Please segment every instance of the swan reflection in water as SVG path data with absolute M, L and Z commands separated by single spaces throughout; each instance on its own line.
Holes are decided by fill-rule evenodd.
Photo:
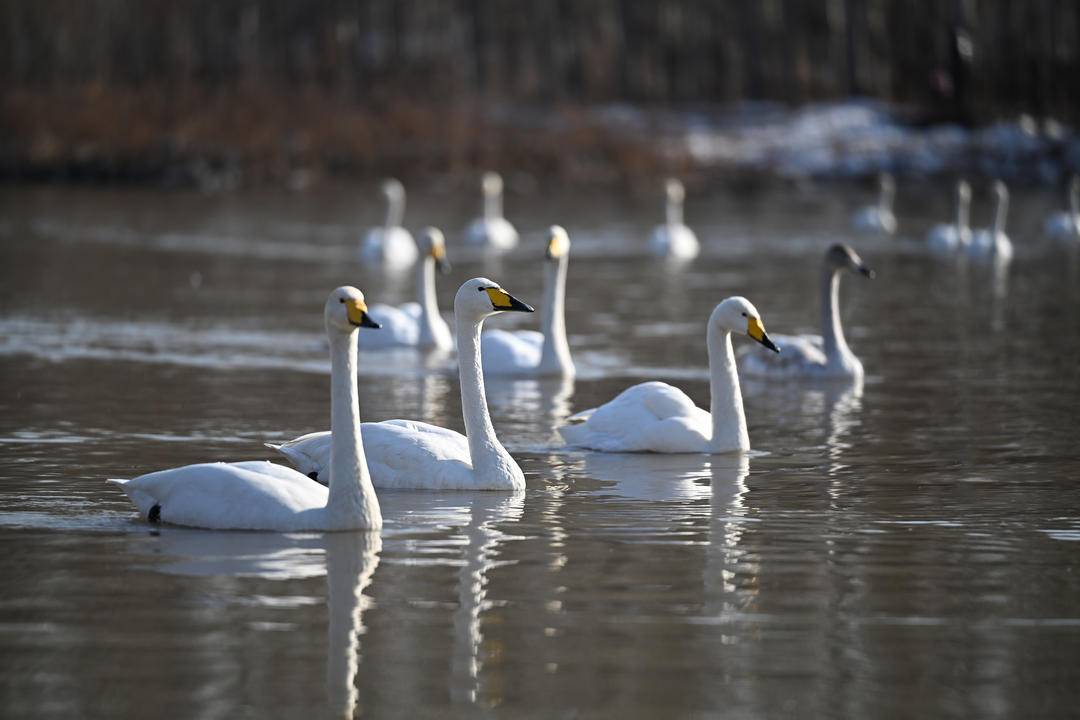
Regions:
M 328 644 L 326 684 L 327 705 L 331 717 L 353 717 L 357 706 L 356 678 L 360 656 L 359 637 L 363 632 L 362 614 L 371 601 L 363 595 L 379 563 L 382 541 L 378 532 L 344 532 L 320 534 L 296 534 L 200 531 L 169 527 L 161 530 L 151 549 L 140 536 L 140 551 L 177 558 L 170 563 L 152 566 L 156 570 L 169 574 L 209 577 L 218 576 L 252 578 L 282 581 L 327 576 Z
M 489 405 L 501 418 L 520 426 L 520 432 L 510 432 L 511 437 L 528 435 L 532 440 L 531 444 L 549 448 L 553 444 L 561 445 L 556 430 L 571 414 L 571 401 L 574 391 L 574 379 L 565 377 L 521 378 L 486 376 L 485 381 Z

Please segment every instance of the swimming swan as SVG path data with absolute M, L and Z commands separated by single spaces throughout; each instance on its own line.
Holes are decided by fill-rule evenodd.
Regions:
M 437 228 L 429 227 L 422 231 L 419 244 L 424 257 L 417 267 L 417 301 L 395 306 L 374 303 L 369 309 L 369 315 L 383 327 L 379 333 L 363 333 L 358 339 L 360 348 L 369 349 L 406 346 L 427 349 L 451 350 L 453 346 L 452 336 L 449 328 L 439 311 L 435 285 L 436 267 L 443 273 L 449 272 L 450 265 L 447 259 L 443 234 Z
M 698 255 L 700 247 L 695 234 L 683 221 L 684 212 L 685 188 L 679 180 L 670 178 L 665 181 L 666 215 L 665 223 L 654 228 L 649 240 L 648 249 L 654 255 L 679 259 L 692 259 Z
M 927 243 L 932 252 L 942 254 L 951 254 L 967 249 L 972 240 L 972 234 L 969 223 L 971 194 L 971 187 L 966 181 L 962 180 L 957 183 L 956 190 L 956 222 L 952 224 L 937 224 L 927 233 Z
M 879 198 L 877 204 L 863 207 L 852 216 L 852 226 L 859 231 L 869 233 L 875 233 L 894 234 L 897 229 L 897 221 L 893 211 L 893 207 L 896 191 L 896 185 L 892 175 L 883 172 L 879 177 Z
M 570 243 L 566 230 L 559 226 L 552 226 L 549 231 L 545 254 L 544 279 L 544 291 L 540 332 L 529 330 L 508 331 L 494 329 L 484 332 L 481 339 L 484 374 L 491 375 L 546 376 L 574 377 L 575 370 L 566 336 L 564 311 L 566 278 Z
M 367 233 L 360 250 L 360 257 L 363 262 L 389 269 L 402 269 L 410 266 L 416 261 L 418 254 L 417 246 L 411 234 L 402 225 L 405 208 L 405 190 L 400 181 L 390 178 L 383 183 L 381 189 L 387 203 L 387 216 L 383 226 L 370 229 Z
M 422 490 L 521 490 L 525 488 L 523 472 L 494 434 L 486 399 L 481 362 L 480 332 L 484 318 L 502 311 L 532 311 L 531 307 L 513 297 L 490 279 L 476 278 L 462 284 L 455 297 L 459 375 L 466 434 L 417 421 L 395 420 L 363 424 L 364 446 L 375 488 Z M 335 487 L 334 472 L 330 459 L 331 432 L 323 431 L 306 435 L 278 446 L 268 445 L 286 455 L 303 474 Z
M 758 312 L 749 301 L 741 297 L 731 297 L 718 304 L 709 318 L 707 336 L 710 375 L 711 413 L 702 410 L 681 390 L 662 382 L 647 382 L 630 387 L 607 404 L 574 415 L 558 430 L 568 445 L 606 452 L 713 453 L 747 451 L 750 447 L 741 394 L 731 340 L 732 332 L 746 335 L 774 351 L 780 352 L 766 334 Z
M 1045 234 L 1052 239 L 1060 241 L 1080 241 L 1080 175 L 1073 175 L 1070 181 L 1068 199 L 1068 210 L 1053 213 L 1046 220 L 1044 227 Z
M 356 331 L 360 327 L 379 327 L 368 316 L 363 294 L 353 287 L 340 287 L 331 293 L 323 311 L 331 356 L 331 425 L 334 439 L 328 450 L 329 462 L 339 480 L 329 490 L 292 469 L 263 461 L 197 464 L 150 473 L 131 480 L 116 480 L 146 520 L 211 529 L 228 529 L 289 531 L 378 530 L 382 524 L 380 506 L 372 485 L 361 439 L 358 403 Z
M 1006 185 L 999 180 L 994 183 L 993 188 L 996 199 L 994 222 L 990 229 L 980 229 L 973 234 L 972 242 L 968 248 L 968 256 L 977 260 L 992 260 L 1003 263 L 1008 263 L 1014 254 L 1012 244 L 1005 231 L 1009 202 L 1009 195 Z
M 483 247 L 499 250 L 510 250 L 517 246 L 519 239 L 518 233 L 512 224 L 503 217 L 503 181 L 500 175 L 494 172 L 488 172 L 483 175 L 481 186 L 483 197 L 483 215 L 472 222 L 466 229 L 464 239 L 467 245 Z
M 773 340 L 783 352 L 778 355 L 751 351 L 740 354 L 740 371 L 748 376 L 855 378 L 862 379 L 863 366 L 847 345 L 841 325 L 838 298 L 841 273 L 846 269 L 870 278 L 875 275 L 849 246 L 834 243 L 826 252 L 821 275 L 820 296 L 822 319 L 822 335 L 776 335 Z

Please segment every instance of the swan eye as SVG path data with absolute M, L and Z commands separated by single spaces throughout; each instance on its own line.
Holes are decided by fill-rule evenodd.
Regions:
M 746 312 L 742 312 L 741 314 L 744 318 L 748 317 L 747 313 Z
M 343 304 L 345 303 L 345 299 L 343 298 L 339 298 L 339 302 Z

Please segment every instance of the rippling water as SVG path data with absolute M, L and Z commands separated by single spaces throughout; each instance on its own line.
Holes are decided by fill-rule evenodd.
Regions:
M 483 272 L 526 301 L 540 297 L 540 228 L 559 220 L 574 238 L 567 313 L 579 376 L 574 382 L 490 381 L 495 428 L 527 473 L 527 493 L 383 493 L 386 528 L 377 540 L 358 535 L 219 533 L 144 525 L 106 479 L 195 461 L 269 457 L 261 444 L 327 426 L 328 378 L 320 311 L 329 288 L 352 282 L 378 302 L 409 299 L 413 279 L 366 275 L 352 258 L 358 229 L 377 220 L 377 206 L 354 188 L 302 196 L 255 193 L 228 197 L 112 191 L 7 189 L 0 198 L 0 698 L 4 717 L 294 717 L 354 712 L 379 717 L 503 716 L 723 717 L 1061 717 L 1080 703 L 1080 423 L 1080 261 L 1039 238 L 1037 223 L 1054 198 L 1020 193 L 1010 225 L 1018 256 L 1007 274 L 937 264 L 921 250 L 922 230 L 949 212 L 947 190 L 902 187 L 900 240 L 849 238 L 846 215 L 863 195 L 823 185 L 746 196 L 693 197 L 687 211 L 707 247 L 702 259 L 686 267 L 664 267 L 641 256 L 655 201 L 564 193 L 507 200 L 512 217 L 527 233 L 521 253 L 493 262 L 449 250 L 456 268 L 439 289 L 445 308 L 459 281 Z M 653 377 L 675 383 L 708 407 L 703 326 L 713 305 L 728 294 L 750 297 L 773 333 L 814 330 L 818 257 L 833 240 L 851 240 L 879 279 L 845 278 L 842 296 L 849 340 L 868 370 L 864 387 L 743 382 L 753 452 L 750 457 L 601 455 L 558 448 L 553 429 L 569 414 L 607 400 L 628 384 Z M 462 429 L 452 358 L 364 352 L 360 406 L 365 420 L 408 416 Z M 410 200 L 410 223 L 461 228 L 475 202 L 436 190 Z

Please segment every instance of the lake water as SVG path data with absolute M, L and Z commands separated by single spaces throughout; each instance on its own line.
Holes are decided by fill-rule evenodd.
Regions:
M 926 226 L 950 214 L 947 188 L 901 183 L 901 239 L 850 237 L 846 217 L 869 194 L 835 185 L 789 187 L 741 195 L 691 193 L 686 215 L 706 246 L 700 261 L 667 268 L 640 253 L 660 205 L 654 198 L 559 190 L 510 195 L 506 209 L 525 234 L 521 251 L 496 261 L 458 253 L 458 233 L 478 203 L 470 194 L 436 187 L 409 197 L 408 225 L 438 224 L 447 230 L 454 271 L 439 281 L 445 309 L 460 281 L 484 273 L 526 301 L 539 302 L 543 227 L 560 221 L 573 237 L 566 320 L 580 375 L 574 382 L 488 382 L 495 427 L 527 474 L 527 493 L 382 493 L 386 526 L 380 536 L 209 532 L 145 525 L 109 479 L 197 461 L 272 457 L 261 444 L 328 427 L 328 380 L 320 309 L 330 288 L 355 283 L 375 302 L 410 299 L 413 280 L 363 272 L 354 256 L 359 230 L 380 218 L 372 187 L 336 187 L 297 196 L 267 191 L 221 196 L 145 191 L 5 188 L 0 195 L 0 710 L 4 718 L 75 717 L 447 717 L 1064 717 L 1080 702 L 1080 261 L 1039 237 L 1040 218 L 1056 201 L 1050 193 L 1018 192 L 1009 226 L 1018 254 L 1007 274 L 934 261 L 920 243 Z M 818 325 L 816 286 L 821 253 L 833 240 L 851 241 L 878 278 L 845 277 L 841 293 L 848 339 L 868 370 L 864 387 L 743 381 L 753 454 L 749 457 L 601 455 L 561 449 L 553 430 L 568 414 L 606 401 L 629 384 L 653 378 L 673 382 L 708 408 L 704 325 L 714 304 L 735 293 L 754 301 L 771 333 L 813 331 Z M 407 353 L 361 353 L 361 415 L 366 421 L 406 416 L 463 430 L 452 361 Z M 988 222 L 987 188 L 979 187 L 974 219 Z

